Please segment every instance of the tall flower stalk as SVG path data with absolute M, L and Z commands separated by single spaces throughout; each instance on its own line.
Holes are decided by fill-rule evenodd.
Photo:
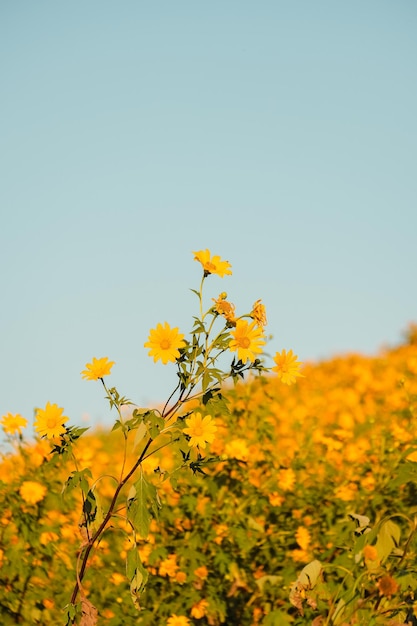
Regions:
M 83 582 L 94 550 L 116 516 L 124 518 L 133 536 L 133 548 L 127 552 L 126 569 L 133 603 L 138 607 L 140 598 L 147 582 L 148 574 L 141 562 L 136 547 L 137 538 L 146 538 L 150 528 L 151 512 L 160 506 L 157 490 L 144 471 L 143 462 L 163 448 L 174 444 L 179 453 L 178 468 L 202 471 L 205 464 L 215 462 L 217 457 L 210 457 L 209 447 L 215 440 L 218 431 L 214 414 L 226 406 L 224 384 L 229 380 L 236 382 L 252 370 L 259 375 L 269 372 L 263 361 L 262 354 L 266 341 L 264 331 L 266 312 L 263 304 L 258 299 L 250 312 L 237 316 L 234 305 L 227 301 L 227 294 L 223 291 L 206 309 L 204 294 L 206 282 L 213 274 L 223 278 L 232 274 L 231 265 L 207 249 L 194 252 L 194 260 L 201 264 L 203 273 L 198 291 L 192 290 L 197 296 L 199 310 L 188 337 L 167 322 L 159 323 L 150 331 L 148 339 L 144 344 L 154 362 L 176 365 L 178 381 L 162 409 L 152 408 L 139 408 L 103 380 L 110 375 L 114 362 L 107 357 L 93 358 L 81 373 L 83 378 L 89 381 L 101 381 L 110 406 L 117 414 L 112 430 L 120 430 L 123 435 L 124 454 L 119 476 L 114 478 L 116 485 L 106 510 L 102 511 L 99 493 L 99 480 L 93 481 L 89 470 L 81 469 L 75 459 L 76 442 L 84 430 L 66 426 L 67 418 L 60 407 L 48 403 L 45 409 L 38 411 L 35 427 L 40 436 L 51 439 L 54 454 L 72 456 L 76 468 L 65 484 L 66 491 L 79 488 L 82 494 L 82 512 L 80 526 L 82 541 L 78 556 L 74 588 L 67 607 L 67 624 L 94 624 L 97 610 L 86 597 Z M 275 357 L 276 369 L 283 382 L 290 383 L 295 380 L 300 364 L 290 351 L 285 357 L 285 351 Z M 133 464 L 126 468 L 129 436 L 133 431 L 135 438 L 134 447 L 138 455 Z M 19 429 L 19 420 L 8 417 L 9 428 Z M 229 364 L 226 368 L 220 364 L 227 354 L 231 355 Z M 131 412 L 126 418 L 126 408 Z

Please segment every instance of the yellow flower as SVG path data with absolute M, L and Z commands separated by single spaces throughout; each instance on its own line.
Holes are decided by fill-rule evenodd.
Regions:
M 230 441 L 226 444 L 225 449 L 225 453 L 228 458 L 233 458 L 238 459 L 243 461 L 247 461 L 249 457 L 249 449 L 247 444 L 245 440 L 241 438 L 237 438 Z
M 121 584 L 126 582 L 126 577 L 123 575 L 117 572 L 113 572 L 110 578 L 110 582 L 115 585 L 117 586 Z
M 266 312 L 265 306 L 262 304 L 261 300 L 257 300 L 253 305 L 252 311 L 250 315 L 255 321 L 258 325 L 262 327 L 267 325 L 267 321 Z
M 187 579 L 187 576 L 185 572 L 180 571 L 176 574 L 175 578 L 176 582 L 177 582 L 180 584 L 184 584 Z
M 189 626 L 189 621 L 187 617 L 183 616 L 178 616 L 174 614 L 169 618 L 168 617 L 167 626 Z
M 204 449 L 206 447 L 206 443 L 212 443 L 214 439 L 217 428 L 211 416 L 207 414 L 204 418 L 198 411 L 189 417 L 186 421 L 187 427 L 182 430 L 186 435 L 190 436 L 190 440 L 188 444 L 191 447 L 196 447 L 198 446 Z
M 68 417 L 63 415 L 64 408 L 59 408 L 57 404 L 51 404 L 47 402 L 45 409 L 37 409 L 36 418 L 34 425 L 36 431 L 41 437 L 45 436 L 49 439 L 56 437 L 58 437 L 66 431 L 64 424 L 68 421 Z
M 52 531 L 45 531 L 40 534 L 40 541 L 41 545 L 45 545 L 44 546 L 49 544 L 54 543 L 56 544 L 59 539 L 59 535 L 56 533 Z
M 280 469 L 278 473 L 278 483 L 280 488 L 285 491 L 291 491 L 293 488 L 296 480 L 296 476 L 292 468 L 286 469 Z
M 219 295 L 218 299 L 212 299 L 215 303 L 214 309 L 218 314 L 223 315 L 228 323 L 235 326 L 236 325 L 235 312 L 235 306 L 231 303 L 226 300 L 227 296 L 224 292 Z
M 196 619 L 200 619 L 206 615 L 206 610 L 208 606 L 208 604 L 207 600 L 203 599 L 202 598 L 199 602 L 192 606 L 191 611 L 191 617 L 195 618 Z
M 201 580 L 205 580 L 208 576 L 209 573 L 207 567 L 203 565 L 199 567 L 194 570 L 194 575 L 201 579 Z
M 288 354 L 284 348 L 281 353 L 277 352 L 275 355 L 274 359 L 276 366 L 272 368 L 272 371 L 276 372 L 282 383 L 289 385 L 295 382 L 297 377 L 305 377 L 298 371 L 302 363 L 297 361 L 297 355 L 294 355 L 292 350 L 288 350 Z
M 24 481 L 21 486 L 19 490 L 20 495 L 25 502 L 29 504 L 35 504 L 41 501 L 45 496 L 47 490 L 45 486 L 38 482 L 34 481 Z
M 207 249 L 192 253 L 196 256 L 194 256 L 194 260 L 198 261 L 202 264 L 204 271 L 204 275 L 207 276 L 210 274 L 216 274 L 223 278 L 225 274 L 232 275 L 231 268 L 231 264 L 227 261 L 221 260 L 220 256 L 215 256 L 211 257 L 211 252 Z
M 179 567 L 176 561 L 177 557 L 175 554 L 171 554 L 165 559 L 161 563 L 159 569 L 159 576 L 167 576 L 171 578 L 175 577 L 179 568 Z
M 291 556 L 294 561 L 298 562 L 302 562 L 306 563 L 311 560 L 311 556 L 306 550 L 300 549 L 295 549 L 291 551 Z
M 271 492 L 268 496 L 269 501 L 272 506 L 277 507 L 281 506 L 285 499 L 283 496 L 274 491 L 275 492 Z
M 108 357 L 103 357 L 98 359 L 94 357 L 91 363 L 86 364 L 87 369 L 81 372 L 82 378 L 89 380 L 97 380 L 101 379 L 105 376 L 110 375 L 112 367 L 115 363 L 108 360 Z
M 309 530 L 303 526 L 299 526 L 296 532 L 296 533 L 295 537 L 298 544 L 302 550 L 306 551 L 310 545 L 311 541 L 311 536 Z
M 366 560 L 377 561 L 379 558 L 378 552 L 375 546 L 369 545 L 365 545 L 363 549 L 363 555 Z
M 55 604 L 53 600 L 46 598 L 42 600 L 42 602 L 43 606 L 48 610 L 50 610 L 54 608 L 55 606 Z
M 178 332 L 178 327 L 172 328 L 166 321 L 163 325 L 158 323 L 156 328 L 150 330 L 150 334 L 144 346 L 150 348 L 149 356 L 152 356 L 155 362 L 160 359 L 165 365 L 169 362 L 173 362 L 180 356 L 179 349 L 185 346 L 184 335 Z
M 335 497 L 342 500 L 347 502 L 355 499 L 357 492 L 358 488 L 356 483 L 350 483 L 347 485 L 342 485 L 337 488 L 334 493 Z
M 2 428 L 6 434 L 12 435 L 18 433 L 20 436 L 21 432 L 21 428 L 25 428 L 27 424 L 27 420 L 19 414 L 14 414 L 8 413 L 7 415 L 3 415 L 1 419 Z
M 261 327 L 257 326 L 255 321 L 249 323 L 245 320 L 239 319 L 236 324 L 235 330 L 231 332 L 232 338 L 229 344 L 229 350 L 238 352 L 238 359 L 242 361 L 243 363 L 249 360 L 253 362 L 258 354 L 262 353 L 262 346 L 265 344 L 263 331 Z

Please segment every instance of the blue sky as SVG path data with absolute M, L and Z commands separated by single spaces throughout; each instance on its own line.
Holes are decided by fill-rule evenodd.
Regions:
M 415 285 L 417 217 L 417 5 L 411 1 L 215 1 L 101 2 L 4 1 L 0 7 L 1 119 L 1 206 L 0 414 L 20 412 L 31 421 L 34 407 L 56 401 L 76 425 L 112 422 L 99 385 L 81 380 L 80 372 L 92 357 L 107 356 L 116 362 L 110 382 L 142 406 L 165 400 L 176 383 L 175 368 L 153 363 L 143 346 L 150 328 L 166 320 L 187 335 L 197 308 L 190 289 L 198 286 L 201 267 L 193 261 L 192 251 L 206 248 L 232 262 L 233 276 L 222 279 L 213 276 L 208 284 L 207 300 L 225 289 L 241 313 L 261 297 L 267 308 L 272 349 L 292 348 L 302 360 L 319 360 L 352 350 L 373 354 L 383 345 L 398 343 L 408 323 L 417 319 L 417 299 Z

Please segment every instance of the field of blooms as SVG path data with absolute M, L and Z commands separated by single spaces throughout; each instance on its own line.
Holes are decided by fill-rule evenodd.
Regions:
M 258 300 L 245 327 L 236 322 L 234 308 L 222 293 L 212 306 L 213 319 L 224 316 L 237 352 L 240 347 L 256 351 L 246 362 L 256 366 L 243 377 L 238 374 L 246 360 L 238 352 L 232 381 L 221 390 L 207 382 L 204 393 L 192 395 L 180 399 L 177 422 L 167 406 L 156 412 L 133 407 L 102 379 L 111 380 L 111 361 L 95 358 L 82 373 L 87 380 L 104 382 L 105 394 L 118 415 L 113 431 L 84 432 L 68 426 L 62 409 L 50 403 L 36 415 L 35 429 L 39 436 L 35 443 L 28 443 L 18 434 L 26 422 L 20 415 L 7 414 L 1 420 L 13 448 L 1 456 L 0 473 L 0 623 L 48 626 L 52 624 L 174 626 L 200 625 L 273 626 L 298 625 L 325 626 L 417 624 L 417 430 L 417 326 L 411 325 L 402 345 L 385 349 L 375 356 L 348 354 L 319 363 L 304 364 L 299 372 L 292 354 L 276 353 L 276 372 L 257 371 L 256 353 L 263 336 L 258 332 L 265 313 Z M 147 345 L 153 358 L 176 362 L 184 377 L 180 391 L 188 384 L 182 360 L 190 345 L 196 353 L 197 339 L 188 345 L 176 329 L 160 324 L 150 334 Z M 285 381 L 283 362 L 292 364 L 292 379 Z M 125 468 L 134 467 L 140 457 L 139 473 L 128 475 Z M 220 352 L 226 339 L 220 332 Z

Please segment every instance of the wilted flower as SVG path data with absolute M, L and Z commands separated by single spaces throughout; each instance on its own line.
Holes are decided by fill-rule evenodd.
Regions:
M 395 579 L 389 575 L 383 575 L 379 580 L 377 584 L 380 594 L 384 596 L 391 596 L 398 592 L 399 586 Z
M 219 295 L 218 299 L 213 299 L 215 304 L 214 308 L 217 313 L 224 316 L 227 322 L 232 325 L 236 326 L 235 313 L 235 305 L 231 303 L 226 300 L 227 294 L 223 292 Z
M 259 326 L 263 327 L 263 326 L 267 325 L 266 309 L 264 305 L 262 304 L 261 300 L 257 300 L 253 305 L 252 311 L 250 315 L 256 322 Z

